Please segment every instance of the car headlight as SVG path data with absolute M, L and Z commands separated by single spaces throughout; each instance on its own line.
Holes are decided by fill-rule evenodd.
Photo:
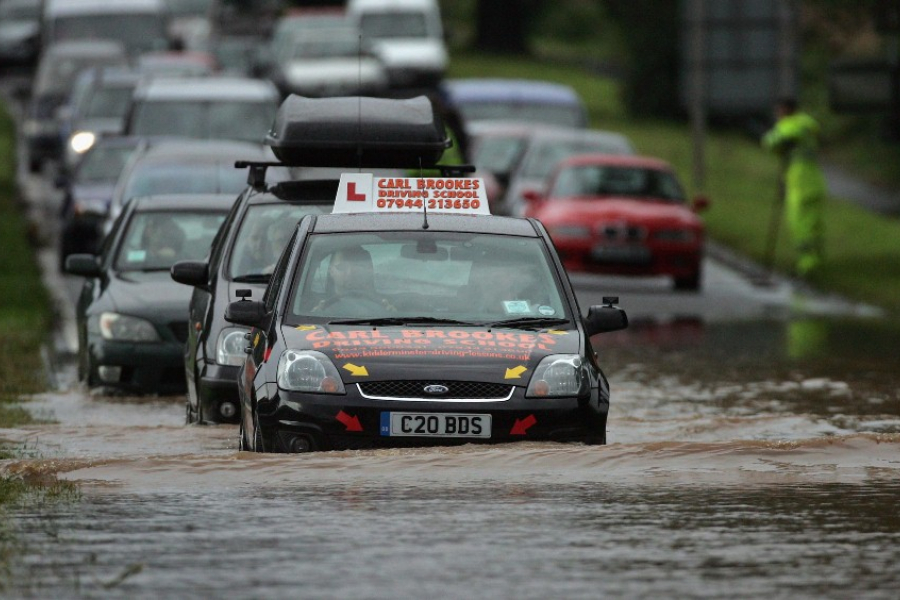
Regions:
M 96 136 L 93 132 L 87 131 L 78 131 L 71 136 L 69 143 L 71 149 L 78 154 L 82 154 L 89 150 L 93 146 L 96 141 Z
M 159 335 L 153 324 L 145 319 L 105 311 L 98 316 L 98 328 L 102 338 L 108 340 L 138 342 L 155 342 L 160 341 Z
M 551 237 L 558 238 L 573 238 L 584 239 L 591 238 L 591 231 L 588 226 L 574 225 L 557 225 L 557 226 L 548 227 Z
M 285 390 L 331 394 L 345 394 L 343 383 L 337 370 L 329 358 L 320 352 L 314 351 L 307 351 L 287 350 L 280 357 L 277 370 L 277 381 L 278 387 Z
M 526 392 L 526 397 L 558 397 L 581 396 L 586 393 L 589 385 L 589 379 L 586 367 L 581 357 L 577 355 L 551 355 L 544 358 L 539 364 L 534 372 Z
M 246 335 L 249 330 L 245 328 L 241 328 L 230 327 L 222 330 L 219 335 L 216 346 L 217 363 L 221 365 L 239 366 L 243 365 L 246 355 L 245 350 L 248 344 Z

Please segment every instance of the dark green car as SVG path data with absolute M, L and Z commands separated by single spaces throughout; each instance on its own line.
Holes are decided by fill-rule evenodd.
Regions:
M 101 386 L 132 393 L 182 393 L 185 389 L 183 350 L 188 334 L 188 308 L 190 289 L 171 280 L 169 272 L 172 265 L 179 260 L 198 260 L 207 256 L 213 239 L 235 199 L 234 195 L 179 195 L 136 198 L 128 204 L 104 243 L 100 255 L 74 254 L 66 259 L 66 272 L 86 278 L 76 307 L 79 341 L 79 378 L 90 386 Z

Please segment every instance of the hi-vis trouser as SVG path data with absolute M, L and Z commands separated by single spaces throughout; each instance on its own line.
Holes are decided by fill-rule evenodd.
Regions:
M 790 163 L 785 174 L 785 203 L 786 219 L 797 257 L 796 270 L 799 275 L 807 275 L 821 266 L 823 258 L 823 216 L 826 188 L 823 176 L 815 161 L 794 158 Z

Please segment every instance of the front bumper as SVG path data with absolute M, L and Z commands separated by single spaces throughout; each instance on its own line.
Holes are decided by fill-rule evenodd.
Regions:
M 625 275 L 667 275 L 675 277 L 688 276 L 698 271 L 702 258 L 702 246 L 674 246 L 670 247 L 650 246 L 631 246 L 609 247 L 605 253 L 599 251 L 600 247 L 591 242 L 554 241 L 561 260 L 567 270 L 584 272 Z
M 503 443 L 519 441 L 545 441 L 601 443 L 604 439 L 609 400 L 600 401 L 598 389 L 594 389 L 590 397 L 580 398 L 533 399 L 524 397 L 524 388 L 516 388 L 511 398 L 505 401 L 450 403 L 426 401 L 375 400 L 359 397 L 354 385 L 350 385 L 346 396 L 306 394 L 280 391 L 272 401 L 260 402 L 256 410 L 266 451 L 291 452 L 291 442 L 297 436 L 305 436 L 312 440 L 314 449 L 318 450 L 436 446 L 477 443 Z M 468 414 L 491 416 L 491 436 L 485 438 L 467 437 L 391 436 L 382 434 L 383 412 Z
M 178 394 L 186 391 L 186 381 L 184 371 L 183 344 L 176 342 L 136 343 L 101 340 L 92 341 L 89 349 L 91 361 L 90 381 L 97 385 L 134 393 Z

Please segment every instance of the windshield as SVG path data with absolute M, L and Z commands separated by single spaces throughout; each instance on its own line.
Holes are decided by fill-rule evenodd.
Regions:
M 468 102 L 460 104 L 459 108 L 464 120 L 471 122 L 480 120 L 529 122 L 568 127 L 583 127 L 585 120 L 581 108 L 577 106 L 553 104 L 537 104 L 517 102 Z
M 567 319 L 567 311 L 544 244 L 540 239 L 498 235 L 415 231 L 383 233 L 320 234 L 310 236 L 296 277 L 287 317 L 288 322 L 299 324 L 311 319 L 425 318 L 480 323 L 526 318 Z
M 172 15 L 177 17 L 184 16 L 206 16 L 209 12 L 213 0 L 169 0 L 166 2 L 168 10 Z
M 510 137 L 487 137 L 478 143 L 473 162 L 478 168 L 483 169 L 495 174 L 510 174 L 518 163 L 526 145 L 526 136 L 512 136 Z
M 551 191 L 551 197 L 566 196 L 588 196 L 609 195 L 672 200 L 676 202 L 684 202 L 684 194 L 675 176 L 671 173 L 654 169 L 614 166 L 592 165 L 583 165 L 562 170 L 557 177 Z
M 111 87 L 99 88 L 91 96 L 84 116 L 90 118 L 119 118 L 124 119 L 126 113 L 129 107 L 133 90 L 132 86 L 125 87 Z
M 209 252 L 211 242 L 225 218 L 225 212 L 199 212 L 178 211 L 166 212 L 135 212 L 129 222 L 115 260 L 115 269 L 121 272 L 136 271 L 169 270 L 174 263 L 183 260 L 200 260 L 206 257 Z
M 332 210 L 330 206 L 303 205 L 283 203 L 270 205 L 251 205 L 245 213 L 236 237 L 230 259 L 229 274 L 232 279 L 237 278 L 269 275 L 302 217 L 308 214 L 320 214 Z
M 271 102 L 219 101 L 149 101 L 137 103 L 131 132 L 136 135 L 161 136 L 176 136 L 200 139 L 230 139 L 262 143 L 275 115 L 277 107 Z
M 119 54 L 106 55 L 65 57 L 57 55 L 48 55 L 49 60 L 42 62 L 36 77 L 35 91 L 42 94 L 50 92 L 56 92 L 68 94 L 80 73 L 85 69 L 91 67 L 114 66 L 126 66 L 126 56 Z
M 533 150 L 528 153 L 522 168 L 523 176 L 529 179 L 546 179 L 560 161 L 576 154 L 594 153 L 611 154 L 631 154 L 631 149 L 627 144 L 613 137 L 608 139 L 583 137 L 579 139 L 556 139 L 536 140 Z
M 310 58 L 357 57 L 361 53 L 359 37 L 352 31 L 344 30 L 330 30 L 326 36 L 309 36 L 295 40 L 291 53 L 291 58 L 295 59 Z
M 110 39 L 122 43 L 132 56 L 145 52 L 162 49 L 167 47 L 164 17 L 157 14 L 93 14 L 86 15 L 59 17 L 54 21 L 52 38 L 54 42 L 62 41 L 92 39 Z
M 39 0 L 35 0 L 31 2 L 10 2 L 0 3 L 0 24 L 9 22 L 22 21 L 30 21 L 37 22 L 40 16 L 41 5 Z
M 397 12 L 384 12 L 364 14 L 361 19 L 360 26 L 363 36 L 370 39 L 405 38 L 429 38 L 425 15 L 419 12 Z
M 94 146 L 82 159 L 77 170 L 76 179 L 77 183 L 95 183 L 104 182 L 115 183 L 129 158 L 134 151 L 135 147 L 123 146 Z
M 125 187 L 124 199 L 162 194 L 197 193 L 240 193 L 246 186 L 247 175 L 245 170 L 234 168 L 234 160 L 223 159 L 221 162 L 199 163 L 188 160 L 178 164 L 155 164 L 136 167 Z

